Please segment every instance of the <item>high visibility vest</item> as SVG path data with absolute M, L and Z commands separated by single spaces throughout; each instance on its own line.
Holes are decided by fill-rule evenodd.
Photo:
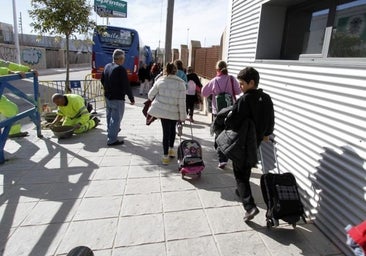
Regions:
M 78 118 L 85 114 L 89 113 L 86 106 L 85 105 L 85 101 L 83 97 L 79 95 L 73 94 L 67 94 L 63 95 L 66 96 L 69 103 L 65 106 L 58 106 L 58 115 L 66 117 L 72 119 Z
M 15 71 L 28 72 L 30 71 L 30 67 L 24 65 L 18 64 L 11 62 L 3 60 L 0 60 L 0 75 L 4 75 L 9 74 L 9 71 Z

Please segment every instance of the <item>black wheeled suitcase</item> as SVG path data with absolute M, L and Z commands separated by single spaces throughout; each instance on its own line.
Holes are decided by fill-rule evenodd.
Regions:
M 305 223 L 306 223 L 304 210 L 301 202 L 295 177 L 292 173 L 280 173 L 279 170 L 276 154 L 275 143 L 273 142 L 264 142 L 260 147 L 260 152 L 263 171 L 266 171 L 264 156 L 264 151 L 262 147 L 268 148 L 269 147 L 273 147 L 272 151 L 274 155 L 273 158 L 277 165 L 277 173 L 266 173 L 261 176 L 260 183 L 262 194 L 267 207 L 266 218 L 267 227 L 278 226 L 280 219 L 288 223 L 294 227 L 296 227 L 296 223 L 302 218 Z

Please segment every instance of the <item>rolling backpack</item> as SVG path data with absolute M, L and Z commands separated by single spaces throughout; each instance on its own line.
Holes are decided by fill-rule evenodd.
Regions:
M 177 133 L 180 139 L 177 155 L 178 154 L 177 161 L 178 159 L 178 167 L 183 179 L 185 175 L 197 175 L 199 178 L 201 175 L 201 173 L 205 167 L 202 157 L 202 148 L 199 142 L 193 138 L 193 134 L 192 123 L 190 123 L 191 135 L 191 139 L 187 140 L 181 140 L 181 132 Z M 179 126 L 178 129 L 179 131 Z
M 299 221 L 301 217 L 306 224 L 304 209 L 301 201 L 295 176 L 291 173 L 280 173 L 276 155 L 275 143 L 272 140 L 272 143 L 267 143 L 263 142 L 259 148 L 261 157 L 262 169 L 265 173 L 261 176 L 260 185 L 264 201 L 267 207 L 266 218 L 267 227 L 278 226 L 280 218 L 281 219 L 291 225 L 295 228 L 298 221 Z M 268 173 L 266 167 L 264 160 L 264 147 L 267 147 L 267 152 L 271 152 L 268 147 L 272 147 L 273 156 L 271 156 L 273 163 L 277 163 L 277 173 Z

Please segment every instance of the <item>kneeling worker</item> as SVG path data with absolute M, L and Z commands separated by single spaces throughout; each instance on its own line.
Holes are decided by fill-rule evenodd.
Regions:
M 85 99 L 81 96 L 76 94 L 67 94 L 63 95 L 58 93 L 57 93 L 52 96 L 52 102 L 58 106 L 57 116 L 54 121 L 49 125 L 52 126 L 64 119 L 62 126 L 72 126 L 75 128 L 74 133 L 78 134 L 87 132 L 98 125 L 100 121 L 97 117 L 92 117 L 87 108 L 85 103 Z

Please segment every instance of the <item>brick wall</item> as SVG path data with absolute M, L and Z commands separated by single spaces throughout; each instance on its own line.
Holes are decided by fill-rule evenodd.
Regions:
M 216 63 L 221 59 L 222 55 L 221 51 L 222 51 L 220 46 L 211 46 L 213 47 L 205 48 L 199 48 L 195 50 L 194 58 L 195 62 L 195 63 L 191 65 L 193 66 L 195 71 L 199 76 L 210 79 L 216 76 L 216 72 L 215 67 Z

